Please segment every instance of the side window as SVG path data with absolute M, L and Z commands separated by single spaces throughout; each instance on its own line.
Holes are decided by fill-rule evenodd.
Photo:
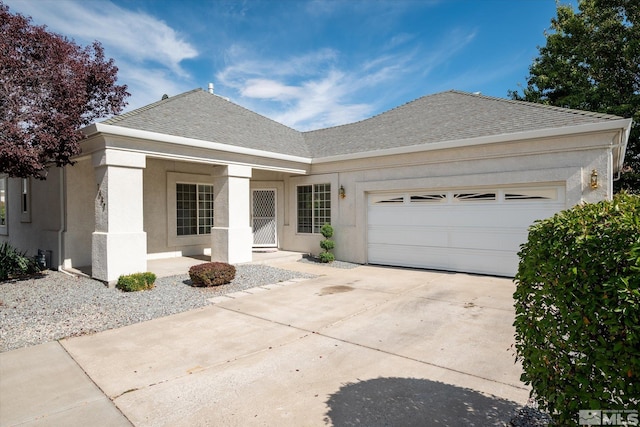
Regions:
M 319 233 L 323 224 L 331 222 L 331 184 L 315 184 L 313 185 L 302 185 L 297 187 L 297 229 L 298 233 Z
M 31 183 L 30 178 L 21 178 L 21 221 L 26 223 L 31 222 Z
M 7 189 L 8 181 L 7 177 L 0 177 L 0 234 L 6 235 L 8 230 L 7 207 Z

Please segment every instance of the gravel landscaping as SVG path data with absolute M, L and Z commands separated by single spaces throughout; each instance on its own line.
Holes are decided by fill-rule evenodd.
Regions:
M 120 327 L 209 305 L 210 298 L 258 286 L 277 283 L 297 278 L 311 278 L 316 276 L 263 265 L 248 264 L 236 266 L 236 277 L 230 284 L 208 288 L 196 288 L 191 286 L 188 274 L 157 279 L 155 287 L 148 291 L 124 292 L 114 288 L 109 288 L 100 282 L 82 277 L 72 277 L 61 272 L 49 271 L 27 279 L 0 282 L 0 352 L 31 346 L 66 337 L 79 336 Z

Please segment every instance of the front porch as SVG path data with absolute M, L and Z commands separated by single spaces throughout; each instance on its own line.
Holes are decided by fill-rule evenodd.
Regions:
M 185 272 L 197 259 L 169 262 L 169 257 L 207 253 L 211 249 L 211 259 L 236 264 L 253 262 L 252 246 L 277 248 L 283 242 L 277 238 L 284 228 L 285 184 L 291 175 L 306 175 L 310 168 L 310 158 L 244 148 L 238 149 L 228 144 L 207 142 L 197 139 L 167 137 L 153 132 L 132 132 L 131 128 L 99 124 L 87 129 L 88 137 L 83 143 L 83 156 L 77 161 L 82 167 L 69 169 L 67 176 L 64 267 L 87 271 L 79 266 L 91 265 L 91 277 L 107 283 L 114 283 L 120 275 L 146 270 L 148 258 L 161 258 L 150 262 L 148 270 L 156 269 L 163 275 L 167 261 Z

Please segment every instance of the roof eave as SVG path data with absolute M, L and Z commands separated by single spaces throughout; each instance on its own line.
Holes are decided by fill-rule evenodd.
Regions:
M 279 153 L 268 151 L 230 145 L 221 143 L 171 135 L 160 133 L 100 123 L 95 123 L 82 129 L 82 132 L 88 137 L 98 134 L 104 134 L 159 142 L 192 147 L 216 150 L 231 153 L 261 157 L 265 158 L 310 164 L 312 158 Z
M 628 122 L 626 126 L 622 129 L 616 151 L 614 153 L 614 173 L 620 173 L 623 169 L 625 156 L 632 125 L 632 119 L 623 119 Z

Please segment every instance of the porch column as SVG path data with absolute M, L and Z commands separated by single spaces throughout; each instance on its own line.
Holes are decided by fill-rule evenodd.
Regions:
M 120 275 L 146 271 L 147 243 L 143 217 L 143 170 L 146 165 L 146 158 L 144 154 L 117 151 L 107 149 L 92 155 L 97 187 L 95 202 L 95 231 L 92 235 L 92 276 L 99 280 L 112 284 L 116 281 Z
M 252 250 L 253 240 L 252 229 L 250 225 L 250 188 L 251 168 L 246 166 L 230 165 L 215 167 L 214 178 L 214 224 L 211 235 L 211 261 L 234 263 L 252 262 Z

